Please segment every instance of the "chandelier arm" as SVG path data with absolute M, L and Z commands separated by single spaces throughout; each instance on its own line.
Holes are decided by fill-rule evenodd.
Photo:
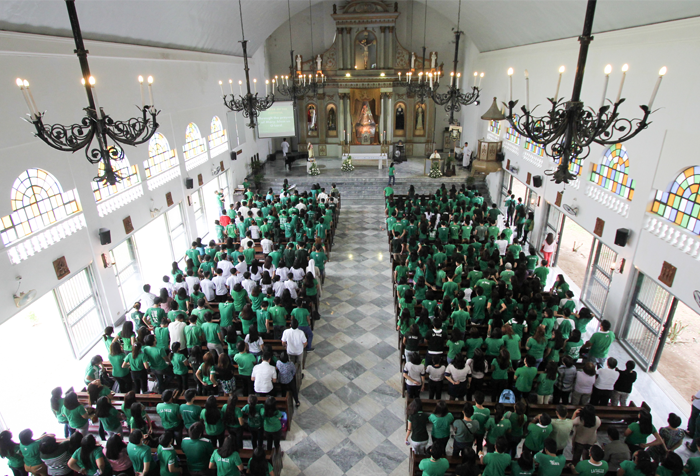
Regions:
M 90 117 L 85 116 L 79 124 L 73 124 L 69 126 L 65 126 L 61 124 L 51 124 L 47 125 L 42 122 L 42 113 L 35 121 L 29 121 L 34 124 L 36 131 L 35 135 L 51 147 L 57 150 L 65 152 L 75 152 L 88 146 L 92 141 L 95 132 Z
M 645 115 L 640 119 L 637 118 L 633 119 L 620 118 L 616 116 L 609 121 L 605 129 L 601 129 L 600 133 L 592 140 L 601 145 L 610 145 L 627 141 L 631 139 L 637 135 L 651 124 L 648 119 L 651 112 L 645 104 L 640 106 Z M 627 131 L 627 132 L 621 135 L 615 135 L 616 131 L 621 133 Z
M 104 121 L 104 128 L 107 135 L 117 143 L 134 146 L 142 144 L 148 141 L 155 133 L 158 127 L 156 117 L 159 112 L 154 108 L 144 107 L 142 110 L 143 116 L 140 118 L 131 118 L 126 121 L 115 121 L 109 116 L 105 116 Z M 151 118 L 147 118 L 147 111 L 151 113 Z

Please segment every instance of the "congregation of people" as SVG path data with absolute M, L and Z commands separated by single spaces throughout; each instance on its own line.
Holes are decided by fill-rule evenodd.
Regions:
M 688 435 L 695 441 L 696 417 L 683 430 L 680 416 L 670 413 L 666 427 L 656 429 L 648 406 L 634 407 L 629 398 L 637 377 L 634 360 L 623 363 L 608 355 L 615 338 L 610 321 L 598 319 L 589 308 L 581 305 L 562 273 L 548 284 L 551 258 L 557 247 L 550 233 L 538 249 L 527 240 L 535 218 L 521 199 L 508 192 L 503 212 L 494 204 L 489 206 L 475 187 L 442 185 L 433 195 L 417 195 L 412 185 L 407 195 L 397 196 L 391 187 L 385 188 L 386 226 L 392 259 L 397 316 L 396 322 L 407 405 L 406 444 L 412 448 L 411 457 L 416 464 L 412 475 L 441 476 L 450 471 L 462 476 L 502 476 L 507 473 L 519 476 L 559 476 L 564 472 L 575 475 L 597 476 L 616 471 L 618 476 L 697 476 L 700 470 L 700 457 L 691 457 L 685 464 L 676 451 Z M 632 409 L 627 419 L 609 419 L 603 409 Z M 690 451 L 698 451 L 694 443 L 689 444 Z M 700 414 L 700 402 L 693 415 Z
M 16 442 L 10 429 L 0 433 L 0 457 L 5 458 L 14 475 L 154 475 L 168 476 L 177 474 L 235 476 L 244 472 L 258 476 L 274 475 L 270 454 L 280 454 L 280 440 L 289 423 L 289 416 L 279 405 L 286 397 L 298 407 L 305 352 L 313 351 L 313 321 L 319 318 L 319 302 L 340 209 L 340 192 L 334 185 L 329 192 L 315 183 L 309 192 L 296 190 L 285 181 L 280 193 L 255 194 L 245 182 L 242 200 L 226 208 L 222 191 L 216 191 L 221 217 L 213 223 L 216 239 L 205 244 L 198 237 L 185 252 L 184 264 L 176 262 L 158 286 L 147 284 L 119 330 L 108 326 L 102 336 L 107 358 L 94 354 L 85 372 L 83 392 L 57 387 L 50 397 L 50 411 L 64 430 L 63 435 L 43 434 L 35 437 L 31 428 L 20 431 Z M 246 465 L 240 457 L 247 439 L 253 448 Z M 159 401 L 151 413 L 144 397 L 151 395 Z

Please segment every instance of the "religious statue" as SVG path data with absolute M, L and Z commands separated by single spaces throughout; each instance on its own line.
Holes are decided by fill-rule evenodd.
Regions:
M 365 100 L 362 105 L 358 119 L 355 125 L 355 135 L 361 144 L 366 145 L 370 145 L 375 137 L 376 131 L 376 125 L 370 105 L 369 101 Z
M 364 69 L 368 69 L 369 53 L 369 47 L 375 43 L 374 40 L 370 40 L 368 34 L 366 34 L 364 39 L 358 42 L 363 49 L 362 55 L 364 64 Z
M 307 145 L 308 156 L 307 163 L 307 174 L 311 175 L 311 168 L 314 163 L 315 163 L 314 152 L 313 144 L 310 141 Z
M 296 67 L 297 71 L 302 71 L 302 57 L 299 53 L 295 58 Z
M 437 67 L 437 61 L 438 57 L 437 52 L 432 52 L 430 56 L 431 62 L 431 69 L 436 69 Z
M 319 53 L 316 58 L 316 63 L 317 71 L 322 71 L 322 57 Z
M 336 4 L 333 4 L 332 8 L 333 14 L 337 14 L 337 8 Z
M 418 105 L 416 112 L 416 124 L 415 129 L 418 130 L 423 130 L 424 128 L 424 108 L 422 105 Z
M 317 116 L 316 109 L 314 105 L 309 105 L 307 112 L 307 119 L 308 131 L 311 132 L 317 131 Z
M 404 130 L 405 126 L 405 112 L 403 108 L 403 106 L 399 105 L 396 110 L 395 121 L 396 126 L 396 130 Z
M 327 127 L 329 131 L 335 131 L 336 129 L 336 112 L 334 107 L 332 107 L 328 110 L 328 114 Z
M 416 55 L 415 52 L 412 52 L 411 55 L 410 64 L 410 68 L 411 70 L 415 70 Z

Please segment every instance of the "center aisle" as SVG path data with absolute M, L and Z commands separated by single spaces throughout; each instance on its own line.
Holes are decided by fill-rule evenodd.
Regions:
M 384 204 L 370 205 L 349 204 L 345 201 L 342 208 L 331 257 L 332 261 L 326 265 L 326 278 L 320 306 L 321 319 L 316 322 L 313 341 L 314 352 L 308 354 L 300 398 L 301 404 L 294 416 L 286 441 L 281 441 L 284 454 L 282 476 L 310 475 L 317 476 L 336 476 L 347 474 L 352 476 L 393 475 L 405 476 L 408 472 L 409 447 L 405 445 L 405 401 L 400 394 L 401 386 L 391 284 L 391 268 L 384 224 Z

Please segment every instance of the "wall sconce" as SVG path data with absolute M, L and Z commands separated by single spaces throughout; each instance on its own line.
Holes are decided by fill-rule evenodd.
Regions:
M 613 261 L 610 266 L 611 274 L 613 274 L 616 272 L 620 274 L 624 273 L 624 269 L 626 262 L 626 261 L 623 257 L 619 262 Z

